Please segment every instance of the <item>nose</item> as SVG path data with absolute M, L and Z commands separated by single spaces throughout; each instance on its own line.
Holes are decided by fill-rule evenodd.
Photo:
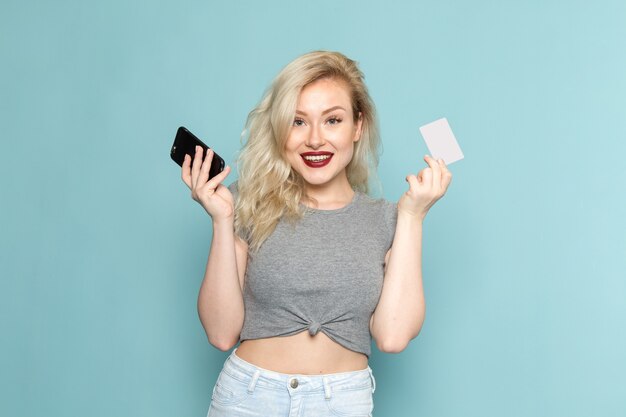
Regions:
M 317 149 L 324 145 L 325 141 L 321 133 L 320 128 L 313 124 L 307 137 L 305 142 L 306 146 L 313 149 Z

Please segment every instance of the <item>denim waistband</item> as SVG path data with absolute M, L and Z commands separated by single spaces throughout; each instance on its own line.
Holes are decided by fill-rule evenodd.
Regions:
M 248 362 L 236 355 L 236 347 L 225 361 L 223 372 L 236 379 L 248 384 L 248 391 L 252 392 L 256 386 L 262 386 L 270 389 L 283 390 L 295 390 L 309 392 L 324 390 L 326 397 L 330 397 L 332 391 L 337 390 L 363 389 L 368 387 L 375 391 L 376 383 L 370 367 L 356 371 L 334 373 L 314 375 L 306 374 L 285 374 L 261 368 Z

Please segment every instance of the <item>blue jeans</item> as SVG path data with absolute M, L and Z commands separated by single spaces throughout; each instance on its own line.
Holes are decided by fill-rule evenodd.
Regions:
M 357 371 L 314 375 L 284 374 L 260 368 L 238 357 L 235 349 L 226 360 L 213 389 L 211 401 L 207 417 L 318 417 L 332 416 L 339 417 L 371 417 L 373 409 L 373 394 L 375 390 L 375 380 L 370 367 Z

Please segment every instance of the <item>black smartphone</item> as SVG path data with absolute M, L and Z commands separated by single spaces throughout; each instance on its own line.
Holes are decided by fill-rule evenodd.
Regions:
M 200 146 L 204 149 L 203 154 L 203 161 L 206 156 L 209 147 L 187 129 L 184 126 L 179 127 L 170 152 L 171 157 L 178 165 L 182 167 L 185 155 L 189 154 L 193 160 L 195 153 L 196 145 Z M 209 173 L 209 179 L 222 172 L 225 166 L 224 160 L 216 153 L 214 153 Z

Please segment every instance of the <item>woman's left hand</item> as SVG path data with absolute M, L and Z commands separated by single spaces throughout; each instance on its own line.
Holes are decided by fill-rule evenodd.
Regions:
M 413 216 L 416 216 L 423 220 L 429 210 L 445 193 L 452 179 L 452 175 L 443 160 L 435 160 L 427 154 L 423 159 L 428 163 L 429 167 L 423 169 L 416 175 L 411 174 L 406 177 L 406 180 L 409 184 L 409 190 L 402 195 L 398 203 L 398 212 L 405 212 Z

